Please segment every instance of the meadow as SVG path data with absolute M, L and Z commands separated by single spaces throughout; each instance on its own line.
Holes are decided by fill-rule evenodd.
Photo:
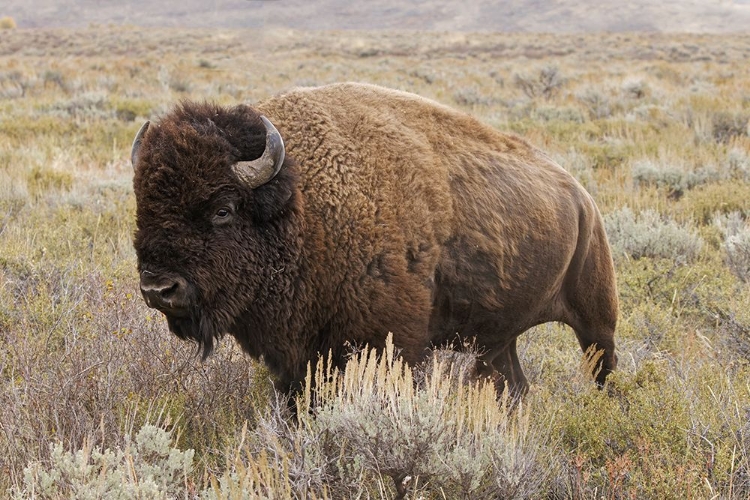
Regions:
M 93 25 L 83 30 L 5 30 L 0 33 L 0 468 L 0 496 L 15 498 L 352 498 L 743 499 L 750 495 L 750 213 L 750 35 L 541 35 L 356 32 L 161 30 Z M 517 406 L 498 400 L 486 385 L 466 378 L 466 358 L 439 352 L 431 364 L 413 371 L 402 365 L 391 348 L 379 358 L 366 351 L 354 355 L 345 374 L 310 368 L 319 389 L 303 393 L 298 417 L 290 418 L 268 372 L 226 338 L 212 357 L 201 363 L 194 346 L 174 339 L 160 314 L 147 308 L 140 297 L 132 240 L 135 207 L 129 158 L 131 140 L 144 120 L 157 118 L 181 99 L 253 103 L 290 87 L 358 80 L 410 91 L 463 110 L 498 129 L 521 135 L 556 159 L 592 193 L 604 217 L 617 268 L 621 308 L 617 334 L 620 367 L 601 392 L 584 373 L 585 364 L 572 331 L 558 323 L 539 326 L 520 337 L 519 354 L 532 390 Z

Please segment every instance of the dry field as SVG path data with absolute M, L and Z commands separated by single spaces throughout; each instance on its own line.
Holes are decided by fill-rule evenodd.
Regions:
M 101 27 L 82 30 L 10 30 L 0 33 L 0 357 L 0 496 L 18 498 L 407 498 L 741 499 L 750 496 L 750 115 L 750 36 L 630 35 L 520 35 L 494 34 L 165 30 Z M 617 266 L 621 300 L 618 334 L 620 367 L 605 391 L 598 391 L 581 370 L 581 356 L 571 330 L 556 324 L 540 326 L 521 337 L 520 355 L 533 389 L 512 411 L 480 385 L 461 381 L 461 359 L 448 356 L 413 374 L 391 358 L 354 357 L 346 376 L 321 374 L 320 390 L 299 403 L 315 407 L 294 420 L 286 417 L 266 370 L 243 356 L 228 338 L 209 361 L 201 364 L 193 347 L 173 339 L 161 317 L 145 307 L 139 295 L 131 240 L 134 208 L 129 159 L 130 141 L 141 124 L 184 98 L 230 103 L 253 102 L 293 86 L 309 86 L 344 80 L 365 81 L 414 92 L 466 111 L 497 128 L 521 134 L 556 158 L 594 195 L 604 215 Z

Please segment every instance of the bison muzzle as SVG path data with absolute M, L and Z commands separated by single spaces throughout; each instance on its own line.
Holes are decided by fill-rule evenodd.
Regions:
M 614 335 L 618 304 L 613 264 L 601 217 L 590 195 L 558 164 L 520 138 L 498 132 L 467 115 L 415 95 L 364 84 L 336 84 L 318 88 L 298 89 L 252 106 L 223 107 L 208 103 L 183 102 L 154 125 L 144 124 L 133 142 L 134 187 L 137 203 L 137 229 L 134 239 L 143 296 L 149 306 L 164 312 L 171 332 L 198 343 L 206 357 L 224 334 L 232 335 L 248 354 L 266 361 L 286 391 L 298 387 L 305 375 L 307 363 L 328 352 L 342 366 L 352 345 L 383 346 L 390 331 L 405 360 L 414 364 L 424 359 L 432 346 L 475 344 L 478 348 L 477 371 L 499 373 L 497 379 L 519 395 L 528 388 L 516 351 L 516 337 L 534 325 L 557 320 L 573 327 L 582 350 L 594 346 L 604 352 L 593 373 L 600 385 L 616 366 Z

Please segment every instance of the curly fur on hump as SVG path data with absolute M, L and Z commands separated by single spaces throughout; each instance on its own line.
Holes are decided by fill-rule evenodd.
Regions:
M 168 319 L 172 332 L 200 343 L 207 355 L 222 334 L 232 334 L 250 355 L 263 358 L 288 388 L 303 380 L 307 362 L 329 351 L 343 364 L 348 343 L 381 347 L 390 331 L 407 362 L 419 362 L 430 346 L 472 338 L 482 351 L 477 367 L 481 373 L 498 372 L 514 391 L 523 392 L 527 384 L 516 354 L 516 336 L 536 324 L 559 320 L 573 327 L 583 350 L 594 344 L 604 351 L 597 378 L 600 383 L 616 365 L 614 333 L 618 311 L 614 269 L 601 218 L 592 198 L 567 172 L 522 139 L 498 132 L 465 114 L 414 95 L 365 84 L 336 84 L 317 88 L 293 90 L 253 106 L 230 107 L 184 102 L 147 131 L 140 147 L 134 182 L 137 204 L 137 230 L 135 241 L 140 270 L 182 276 L 190 286 L 191 315 Z M 265 115 L 278 129 L 286 145 L 286 159 L 278 177 L 254 190 L 244 187 L 230 170 L 233 162 L 255 159 L 263 153 L 265 132 L 258 115 Z M 231 223 L 218 226 L 210 218 L 223 206 L 233 207 Z

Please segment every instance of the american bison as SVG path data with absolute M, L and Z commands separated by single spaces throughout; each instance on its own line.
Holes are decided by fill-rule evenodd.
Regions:
M 148 305 L 164 313 L 172 333 L 198 343 L 205 358 L 222 335 L 231 334 L 249 355 L 264 360 L 286 390 L 293 390 L 304 379 L 307 363 L 328 352 L 342 365 L 353 344 L 382 347 L 389 332 L 407 363 L 422 361 L 432 346 L 472 341 L 479 349 L 478 372 L 496 371 L 516 395 L 528 388 L 515 347 L 519 334 L 540 323 L 559 321 L 572 326 L 583 350 L 594 344 L 603 351 L 595 373 L 599 385 L 616 366 L 614 335 L 618 306 L 614 268 L 600 213 L 590 195 L 558 164 L 520 138 L 499 132 L 465 114 L 412 94 L 364 84 L 346 83 L 294 90 L 251 106 L 224 107 L 209 103 L 183 102 L 153 125 L 144 124 L 133 142 L 134 189 L 137 202 L 137 228 L 134 239 L 142 293 Z

